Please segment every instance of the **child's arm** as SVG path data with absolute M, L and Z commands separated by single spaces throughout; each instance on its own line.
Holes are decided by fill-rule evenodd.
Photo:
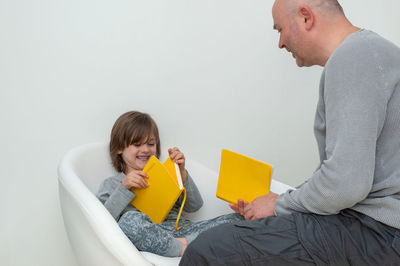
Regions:
M 187 193 L 187 197 L 186 202 L 183 209 L 187 212 L 194 212 L 198 210 L 202 207 L 203 203 L 203 200 L 199 191 L 194 181 L 188 173 L 188 175 L 187 182 L 183 185 L 186 189 Z
M 117 176 L 111 177 L 103 181 L 96 196 L 103 203 L 106 208 L 114 218 L 114 219 L 118 220 L 121 214 L 127 206 L 133 199 L 136 196 L 133 192 L 125 188 L 121 183 L 121 178 L 122 173 Z

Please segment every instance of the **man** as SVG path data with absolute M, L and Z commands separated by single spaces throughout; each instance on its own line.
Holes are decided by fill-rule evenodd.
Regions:
M 324 67 L 320 83 L 320 95 L 315 120 L 315 132 L 320 154 L 320 165 L 306 183 L 279 196 L 273 193 L 258 198 L 249 204 L 240 200 L 232 208 L 243 215 L 247 221 L 217 227 L 202 234 L 187 248 L 180 265 L 371 265 L 400 265 L 400 49 L 373 32 L 355 27 L 347 20 L 337 0 L 276 0 L 272 9 L 274 28 L 280 33 L 279 48 L 284 48 L 293 55 L 298 66 L 320 65 Z

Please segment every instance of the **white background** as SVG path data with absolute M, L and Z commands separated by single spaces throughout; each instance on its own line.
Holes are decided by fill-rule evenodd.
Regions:
M 64 229 L 58 199 L 57 176 L 57 164 L 64 153 L 75 146 L 90 142 L 107 141 L 111 127 L 118 116 L 127 110 L 140 110 L 150 113 L 158 123 L 165 154 L 167 146 L 178 145 L 187 156 L 197 160 L 218 172 L 221 148 L 227 148 L 275 165 L 274 178 L 294 186 L 308 178 L 318 164 L 318 156 L 312 128 L 317 98 L 320 67 L 298 68 L 290 54 L 277 48 L 278 34 L 272 30 L 271 0 L 145 0 L 71 0 L 67 1 L 51 0 L 0 0 L 0 148 L 1 180 L 0 265 L 76 265 Z M 349 19 L 358 26 L 374 30 L 398 45 L 400 41 L 399 0 L 353 0 L 342 2 Z

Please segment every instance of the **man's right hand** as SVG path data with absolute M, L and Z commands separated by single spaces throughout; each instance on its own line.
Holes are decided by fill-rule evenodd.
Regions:
M 274 209 L 275 201 L 278 196 L 279 195 L 275 193 L 271 192 L 269 194 L 259 197 L 254 200 L 249 204 L 249 203 L 240 199 L 238 200 L 238 204 L 230 204 L 230 206 L 236 213 L 240 213 L 247 220 L 252 220 L 260 218 L 264 218 L 270 216 L 275 216 Z
M 230 203 L 229 205 L 231 209 L 245 217 L 245 209 L 248 204 L 249 204 L 248 202 L 241 199 L 238 199 L 238 204 L 234 204 Z

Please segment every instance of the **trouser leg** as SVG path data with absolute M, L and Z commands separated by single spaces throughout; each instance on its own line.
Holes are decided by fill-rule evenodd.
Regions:
M 244 220 L 243 216 L 239 214 L 235 213 L 231 213 L 231 214 L 222 215 L 208 220 L 206 220 L 195 222 L 183 227 L 182 229 L 174 231 L 174 236 L 177 237 L 186 237 L 188 241 L 188 243 L 192 242 L 200 233 L 205 231 L 209 229 L 222 224 L 231 223 Z
M 296 226 L 291 216 L 283 217 L 272 217 L 250 221 L 238 222 L 231 224 L 226 224 L 215 227 L 208 230 L 199 235 L 187 248 L 181 261 L 180 265 L 227 265 L 231 266 L 240 265 L 300 265 L 315 265 L 307 252 L 301 245 L 297 235 Z
M 400 265 L 400 230 L 383 224 L 363 214 L 350 210 L 344 210 L 340 214 L 326 216 L 311 214 L 295 213 L 291 215 L 275 217 L 270 217 L 253 221 L 246 221 L 218 226 L 199 235 L 197 239 L 190 244 L 186 250 L 180 265 L 298 265 L 367 266 L 384 265 L 391 266 Z
M 317 265 L 354 266 L 396 266 L 400 265 L 399 249 L 395 247 L 399 239 L 400 230 L 381 223 L 364 214 L 348 209 L 346 209 L 335 215 L 329 215 L 325 216 L 313 214 L 298 214 L 294 215 L 296 221 L 298 233 L 303 246 L 313 258 Z
M 152 223 L 148 216 L 140 212 L 134 211 L 128 211 L 120 219 L 118 223 L 122 230 L 136 247 L 140 250 L 150 252 L 161 255 L 171 257 L 179 256 L 182 248 L 181 243 L 173 237 L 173 233 L 165 225 L 164 227 L 160 224 Z

